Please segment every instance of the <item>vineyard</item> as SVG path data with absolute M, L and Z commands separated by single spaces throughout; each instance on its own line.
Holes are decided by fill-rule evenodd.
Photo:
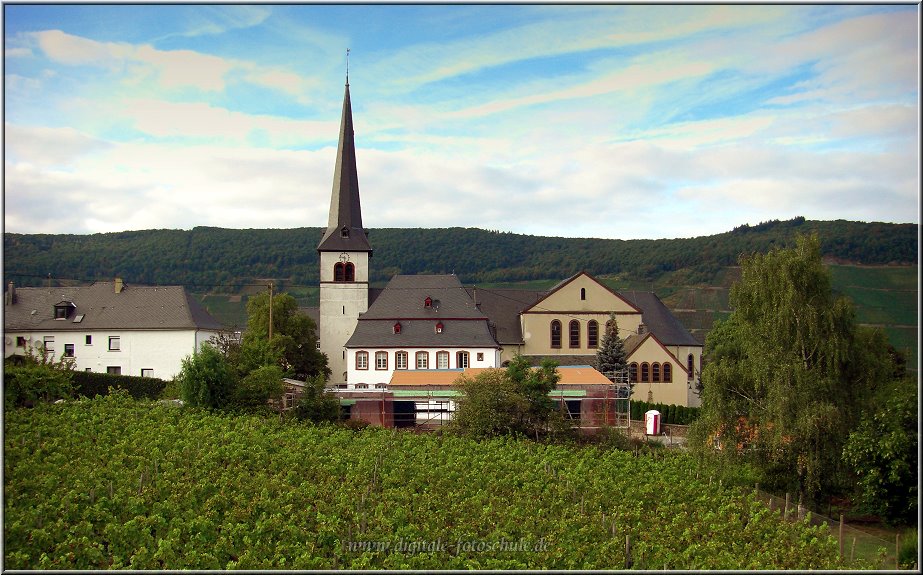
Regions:
M 837 569 L 837 544 L 825 527 L 812 527 L 806 522 L 786 522 L 757 500 L 715 480 L 686 455 L 651 456 L 598 448 L 551 445 L 508 439 L 480 442 L 444 435 L 420 435 L 381 429 L 356 431 L 335 427 L 310 427 L 253 415 L 221 415 L 117 395 L 5 412 L 4 445 L 4 567 L 8 569 L 431 569 L 435 568 L 524 569 L 620 569 L 626 567 L 626 538 L 629 542 L 633 569 Z

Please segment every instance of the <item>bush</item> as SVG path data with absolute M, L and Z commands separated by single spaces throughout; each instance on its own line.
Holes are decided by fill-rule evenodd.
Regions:
M 243 378 L 234 391 L 233 404 L 238 407 L 249 408 L 258 408 L 267 405 L 270 400 L 280 401 L 284 390 L 283 377 L 283 372 L 281 368 L 275 365 L 267 365 L 256 369 Z
M 335 396 L 325 392 L 325 379 L 324 375 L 319 375 L 305 382 L 305 387 L 294 408 L 291 413 L 296 419 L 318 423 L 339 421 L 341 417 L 341 409 L 339 399 Z
M 72 371 L 53 364 L 37 361 L 33 359 L 27 359 L 20 363 L 6 362 L 3 378 L 4 388 L 4 407 L 8 409 L 16 407 L 30 407 L 39 402 L 52 402 L 59 399 L 69 398 L 73 395 Z
M 98 395 L 105 396 L 110 388 L 126 390 L 131 397 L 138 399 L 155 399 L 159 398 L 167 384 L 165 381 L 157 378 L 121 375 L 93 372 L 73 372 L 72 377 L 74 385 L 74 393 L 78 396 L 84 396 L 92 398 Z
M 236 382 L 233 372 L 223 355 L 215 348 L 205 343 L 196 353 L 183 359 L 181 372 L 176 378 L 179 385 L 181 397 L 188 405 L 209 408 L 226 408 L 232 400 Z

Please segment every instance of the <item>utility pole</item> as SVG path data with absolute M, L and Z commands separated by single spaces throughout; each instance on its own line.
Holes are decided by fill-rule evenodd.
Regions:
M 273 296 L 273 283 L 274 282 L 270 281 L 269 286 L 269 319 L 268 336 L 270 342 L 272 337 L 273 318 L 272 320 Z

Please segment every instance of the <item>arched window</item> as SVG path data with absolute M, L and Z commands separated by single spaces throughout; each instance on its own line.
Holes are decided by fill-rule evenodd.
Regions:
M 598 348 L 598 322 L 594 320 L 590 320 L 588 323 L 588 342 L 587 344 L 588 348 Z
M 344 275 L 344 282 L 355 282 L 355 267 L 353 263 L 350 262 L 345 264 Z
M 649 382 L 650 380 L 649 374 L 650 370 L 650 367 L 648 363 L 645 362 L 641 364 L 641 382 Z
M 375 355 L 376 366 L 375 367 L 376 370 L 388 370 L 388 353 L 385 351 L 377 351 Z
M 638 365 L 636 362 L 632 362 L 629 366 L 629 381 L 632 383 L 638 383 Z
M 661 367 L 659 363 L 656 362 L 651 365 L 652 377 L 652 382 L 657 383 L 661 382 Z
M 457 368 L 461 369 L 465 369 L 469 367 L 469 353 L 465 351 L 457 352 Z
M 364 351 L 360 351 L 356 353 L 356 370 L 368 370 L 369 356 L 368 352 Z
M 396 369 L 401 370 L 408 370 L 408 353 L 405 351 L 399 351 L 395 353 L 395 365 Z
M 687 358 L 687 364 L 688 376 L 691 380 L 694 376 L 694 354 L 690 353 Z
M 435 333 L 440 334 L 443 332 L 444 326 L 441 322 L 437 322 L 435 326 Z
M 334 267 L 334 282 L 341 282 L 345 281 L 345 264 L 342 262 L 337 262 Z
M 445 351 L 439 351 L 436 355 L 436 360 L 437 362 L 436 369 L 449 369 L 449 352 Z
M 580 324 L 578 320 L 572 320 L 569 324 L 569 346 L 572 348 L 576 348 L 580 347 Z
M 422 351 L 416 353 L 416 369 L 422 370 L 423 369 L 428 369 L 428 359 L 429 355 L 428 352 Z
M 550 330 L 551 348 L 561 348 L 561 332 L 562 328 L 560 320 L 553 320 L 550 325 Z
M 668 383 L 672 382 L 672 364 L 668 362 L 663 364 L 663 382 Z
M 580 299 L 582 300 L 586 300 L 586 290 L 585 288 L 581 288 L 580 293 Z

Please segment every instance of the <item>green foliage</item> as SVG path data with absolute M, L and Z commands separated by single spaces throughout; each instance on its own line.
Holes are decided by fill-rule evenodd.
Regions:
M 611 569 L 625 564 L 625 538 L 630 536 L 634 566 L 640 569 L 712 570 L 843 569 L 828 529 L 803 522 L 787 522 L 751 496 L 710 481 L 692 456 L 659 452 L 656 458 L 609 449 L 571 447 L 500 438 L 481 442 L 451 435 L 434 436 L 370 429 L 357 433 L 334 426 L 298 426 L 255 415 L 236 416 L 192 408 L 133 401 L 124 394 L 7 413 L 4 433 L 4 567 L 8 569 L 282 570 L 435 569 Z M 445 548 L 429 551 L 398 549 L 399 542 L 442 541 Z M 360 542 L 377 542 L 390 546 L 379 550 L 362 549 Z M 500 549 L 501 542 L 528 544 L 530 548 Z
M 688 425 L 692 424 L 699 416 L 700 408 L 658 403 L 650 403 L 643 401 L 632 400 L 630 411 L 632 420 L 639 421 L 643 421 L 647 411 L 652 410 L 658 410 L 661 414 L 661 421 L 665 424 Z
M 33 353 L 27 356 L 17 356 L 16 360 L 7 359 L 4 363 L 3 380 L 4 408 L 9 409 L 16 407 L 31 407 L 41 402 L 48 402 L 69 398 L 73 395 L 72 364 L 64 360 L 56 361 L 39 353 Z
M 830 289 L 830 278 L 821 261 L 820 243 L 816 236 L 799 236 L 795 247 L 742 257 L 742 279 L 731 288 L 731 303 L 735 311 L 727 321 L 717 323 L 706 339 L 701 416 L 691 442 L 700 449 L 719 436 L 724 456 L 757 463 L 766 474 L 769 489 L 796 490 L 810 499 L 841 488 L 844 475 L 839 455 L 849 430 L 855 425 L 875 386 L 886 378 L 892 369 L 887 353 L 887 345 L 880 333 L 857 327 L 852 306 L 844 298 L 834 298 Z
M 774 246 L 791 247 L 794 232 L 816 233 L 823 237 L 823 255 L 864 264 L 911 263 L 918 262 L 917 225 L 806 220 L 798 218 L 740 227 L 731 232 L 710 236 L 664 240 L 621 240 L 543 237 L 466 228 L 430 229 L 374 229 L 371 234 L 377 265 L 371 270 L 373 282 L 387 281 L 393 274 L 444 273 L 455 271 L 464 282 L 521 281 L 567 277 L 583 269 L 595 275 L 627 272 L 637 279 L 649 281 L 676 270 L 687 269 L 687 279 L 708 284 L 723 267 L 735 265 L 739 253 L 766 252 Z M 239 290 L 235 285 L 271 279 L 307 286 L 317 285 L 319 264 L 316 247 L 321 228 L 246 230 L 198 227 L 191 230 L 150 230 L 87 235 L 5 234 L 5 274 L 20 285 L 40 285 L 50 268 L 57 270 L 58 276 L 86 280 L 109 280 L 119 273 L 130 283 L 214 286 L 214 292 Z
M 235 374 L 225 358 L 216 348 L 209 344 L 203 344 L 196 353 L 183 359 L 181 371 L 176 378 L 179 385 L 181 397 L 187 404 L 196 407 L 219 409 L 227 407 L 233 400 L 236 383 Z
M 466 436 L 473 438 L 486 438 L 521 433 L 520 414 L 528 409 L 528 402 L 519 392 L 516 386 L 501 369 L 485 370 L 472 378 L 467 376 L 462 378 L 459 387 L 463 395 L 458 401 L 451 428 Z
M 463 396 L 459 398 L 451 429 L 468 437 L 486 438 L 504 435 L 524 435 L 537 440 L 541 437 L 560 437 L 568 435 L 572 428 L 548 394 L 555 389 L 560 378 L 555 361 L 545 358 L 539 368 L 533 368 L 524 357 L 517 355 L 510 362 L 506 370 L 497 369 L 484 371 L 473 378 L 463 376 L 460 385 Z
M 74 394 L 80 396 L 93 397 L 97 395 L 107 395 L 110 389 L 124 389 L 133 397 L 137 399 L 156 399 L 160 397 L 168 383 L 164 380 L 157 378 L 110 374 L 106 373 L 73 371 L 72 376 L 74 387 Z
M 324 375 L 316 375 L 305 382 L 304 388 L 291 414 L 297 419 L 314 423 L 337 422 L 341 417 L 341 408 L 338 398 L 334 395 L 326 392 Z
M 249 298 L 247 305 L 248 317 L 248 328 L 241 343 L 242 355 L 250 354 L 250 358 L 257 357 L 256 362 L 262 365 L 271 361 L 278 362 L 281 368 L 290 376 L 296 379 L 305 380 L 319 374 L 329 376 L 329 370 L 326 364 L 326 357 L 316 349 L 317 342 L 316 327 L 313 321 L 299 310 L 295 298 L 285 293 L 274 295 L 272 301 L 272 340 L 269 342 L 269 293 L 261 293 Z
M 276 365 L 265 365 L 255 369 L 242 378 L 235 388 L 232 402 L 235 406 L 249 409 L 265 407 L 270 400 L 280 403 L 284 389 L 282 369 Z
M 872 410 L 866 413 L 857 428 L 849 436 L 843 451 L 843 458 L 858 478 L 859 499 L 865 509 L 880 516 L 889 522 L 907 524 L 917 519 L 918 501 L 918 402 L 916 385 L 912 380 L 898 381 L 880 391 Z
M 618 327 L 615 312 L 609 314 L 610 316 L 596 358 L 596 369 L 605 375 L 620 373 L 627 368 L 626 353 L 624 347 L 624 343 L 618 334 Z

